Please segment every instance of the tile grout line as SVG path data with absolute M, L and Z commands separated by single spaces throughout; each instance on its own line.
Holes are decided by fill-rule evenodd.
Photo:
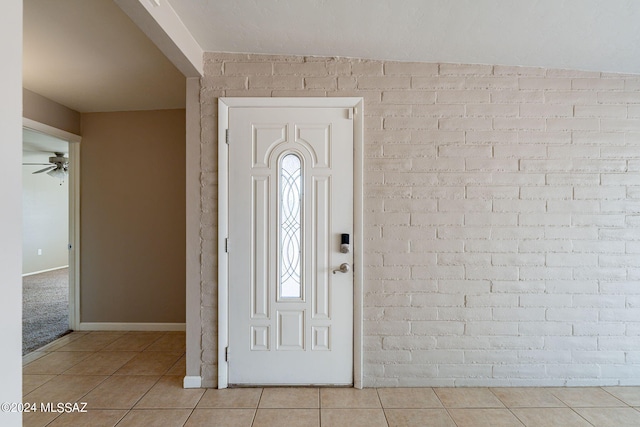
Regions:
M 521 426 L 527 427 L 524 421 L 517 416 L 513 411 L 512 408 L 505 405 L 506 409 L 523 425 Z
M 322 393 L 320 389 L 318 389 L 319 398 L 318 411 L 318 421 L 319 427 L 322 427 L 322 410 L 323 406 L 322 397 Z
M 431 389 L 434 393 L 436 396 L 436 397 L 446 412 L 449 418 L 456 427 L 458 427 L 458 424 L 456 423 L 449 410 L 450 409 L 446 407 L 442 401 L 440 397 L 437 393 L 434 387 L 431 387 Z
M 574 407 L 570 407 L 568 408 L 572 410 L 571 411 L 577 415 L 586 422 L 590 425 L 595 427 L 593 423 L 592 423 L 583 416 L 577 411 L 576 411 Z
M 629 404 L 625 401 L 620 398 L 619 398 L 611 393 L 609 391 L 605 390 L 603 386 L 601 386 L 597 388 L 599 388 L 604 392 L 608 394 L 614 398 L 620 401 L 626 405 L 630 407 L 632 407 L 633 406 Z
M 183 426 L 187 424 L 189 421 L 189 420 L 193 415 L 198 405 L 203 398 L 206 392 L 206 389 L 191 409 L 191 411 L 189 415 L 183 424 Z M 167 372 L 172 369 L 175 364 L 171 366 Z M 181 359 L 178 359 L 177 363 Z M 159 377 L 162 378 L 162 377 L 163 376 Z M 161 379 L 157 380 L 160 381 L 160 380 Z
M 494 391 L 493 388 L 495 387 L 487 387 L 487 388 L 504 406 L 512 415 L 515 418 L 521 423 L 523 427 L 527 427 L 526 426 L 523 420 L 522 420 L 513 412 L 511 407 L 507 405 L 507 403 L 501 399 L 500 398 Z
M 379 388 L 377 387 L 375 388 L 377 397 L 378 397 L 378 401 L 383 412 L 383 416 L 384 416 L 387 427 L 389 427 L 389 421 L 381 398 L 380 399 Z
M 256 406 L 254 410 L 254 414 L 252 419 L 251 426 L 253 426 L 257 417 L 257 413 L 260 406 L 260 403 L 262 399 L 264 392 L 265 388 L 263 386 L 261 389 L 260 396 L 257 402 Z

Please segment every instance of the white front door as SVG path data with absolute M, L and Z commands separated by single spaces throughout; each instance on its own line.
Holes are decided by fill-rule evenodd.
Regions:
M 251 108 L 231 107 L 229 111 L 228 182 L 229 216 L 228 259 L 229 309 L 228 384 L 282 385 L 299 384 L 353 384 L 353 272 L 349 269 L 353 261 L 353 249 L 341 253 L 343 239 L 353 240 L 353 111 L 346 108 Z M 343 264 L 349 271 L 337 271 Z

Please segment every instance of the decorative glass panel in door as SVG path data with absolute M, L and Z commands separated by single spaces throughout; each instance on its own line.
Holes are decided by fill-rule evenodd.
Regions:
M 280 268 L 279 299 L 302 298 L 302 273 L 302 255 L 301 251 L 302 245 L 302 186 L 300 157 L 295 154 L 290 153 L 283 156 L 280 165 L 280 177 L 279 199 L 280 203 L 279 216 L 279 264 Z

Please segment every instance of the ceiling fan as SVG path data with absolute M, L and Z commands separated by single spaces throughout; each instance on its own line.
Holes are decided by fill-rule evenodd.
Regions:
M 49 163 L 23 163 L 23 165 L 42 165 L 46 167 L 37 171 L 33 172 L 33 174 L 37 174 L 45 172 L 50 176 L 55 178 L 59 178 L 62 182 L 66 177 L 68 173 L 68 158 L 64 156 L 64 153 L 60 152 L 54 152 L 55 156 L 49 157 Z

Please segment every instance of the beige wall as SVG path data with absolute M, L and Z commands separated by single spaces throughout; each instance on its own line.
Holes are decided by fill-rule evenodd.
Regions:
M 201 373 L 204 386 L 216 384 L 216 220 L 217 96 L 359 96 L 365 99 L 364 219 L 365 223 L 364 372 L 365 386 L 580 385 L 640 385 L 640 286 L 640 150 L 640 77 L 604 73 L 500 66 L 388 62 L 338 58 L 226 54 L 206 53 L 201 95 L 202 120 L 201 165 L 201 193 L 202 291 L 200 312 L 202 333 Z
M 81 322 L 142 322 L 185 323 L 185 110 L 173 110 L 82 114 L 81 182 Z
M 74 110 L 68 108 L 36 93 L 23 88 L 23 117 L 33 120 L 76 135 L 80 135 L 80 128 L 81 120 L 80 113 Z

